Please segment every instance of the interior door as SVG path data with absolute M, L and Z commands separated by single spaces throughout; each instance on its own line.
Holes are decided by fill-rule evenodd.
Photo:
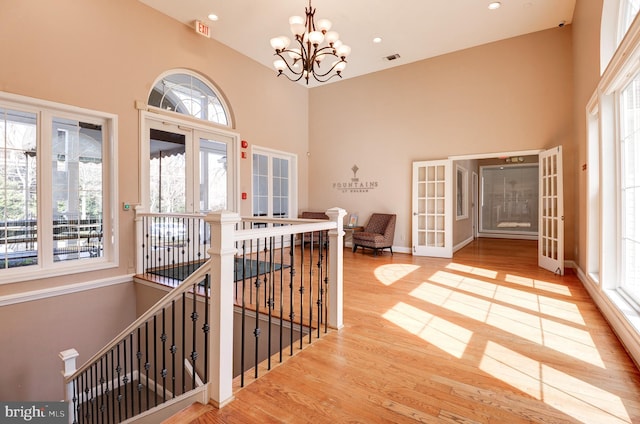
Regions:
M 539 186 L 540 190 L 539 213 L 539 237 L 538 258 L 539 266 L 560 275 L 564 275 L 564 220 L 563 197 L 563 181 L 562 150 L 560 146 L 543 152 L 539 156 Z
M 439 160 L 435 161 L 413 162 L 412 195 L 412 249 L 414 255 L 451 258 L 453 254 L 452 238 L 452 215 L 453 211 L 452 202 L 453 195 L 452 190 L 452 162 L 448 160 Z

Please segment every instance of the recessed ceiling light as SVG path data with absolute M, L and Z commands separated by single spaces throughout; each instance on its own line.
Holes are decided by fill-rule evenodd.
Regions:
M 376 43 L 377 44 L 382 42 L 382 38 L 380 37 L 377 37 L 373 38 L 373 43 Z
M 216 21 L 220 18 L 215 14 L 212 13 L 208 15 L 208 19 L 212 21 Z
M 490 4 L 489 2 L 488 8 L 491 10 L 495 10 L 501 7 L 501 2 L 491 2 Z

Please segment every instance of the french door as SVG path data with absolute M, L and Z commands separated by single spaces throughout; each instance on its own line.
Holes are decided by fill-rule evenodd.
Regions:
M 453 254 L 452 237 L 452 200 L 453 196 L 452 189 L 452 162 L 448 160 L 438 160 L 434 161 L 413 162 L 412 195 L 412 251 L 414 255 L 451 258 Z
M 236 168 L 236 147 L 237 137 L 225 132 L 186 124 L 182 122 L 168 122 L 167 118 L 161 121 L 147 118 L 145 127 L 147 143 L 143 143 L 143 157 L 147 158 L 143 168 L 146 177 L 141 180 L 148 182 L 142 187 L 143 203 L 149 212 L 174 213 L 184 213 L 205 212 L 213 210 L 238 210 L 236 190 L 237 185 Z
M 539 207 L 538 260 L 539 266 L 560 275 L 564 275 L 564 222 L 562 148 L 558 147 L 540 153 L 539 158 Z

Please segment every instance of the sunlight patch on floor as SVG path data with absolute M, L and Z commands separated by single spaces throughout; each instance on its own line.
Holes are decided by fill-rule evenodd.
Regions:
M 524 277 L 517 276 L 512 274 L 506 274 L 504 281 L 511 283 L 546 291 L 553 293 L 569 296 L 572 296 L 569 288 L 563 285 L 548 282 Z
M 582 422 L 613 423 L 630 423 L 631 420 L 620 397 L 599 388 L 587 382 L 514 351 L 494 342 L 488 341 L 479 368 L 494 377 L 529 395 Z
M 492 300 L 498 288 L 497 284 L 488 282 L 443 271 L 438 271 L 429 278 L 430 281 L 437 283 L 460 290 L 478 295 Z
M 389 264 L 377 267 L 374 272 L 375 277 L 382 283 L 387 286 L 389 286 L 398 281 L 404 278 L 409 274 L 420 268 L 421 267 L 417 265 L 405 264 Z
M 383 314 L 383 317 L 398 326 L 459 359 L 461 358 L 473 334 L 471 331 L 403 302 L 400 302 Z
M 488 316 L 491 305 L 490 301 L 480 299 L 480 298 L 454 291 L 438 285 L 425 282 L 410 292 L 410 295 L 416 298 L 468 317 L 481 322 L 485 322 Z
M 498 273 L 496 271 L 475 267 L 470 266 L 456 263 L 451 263 L 446 266 L 446 268 L 456 271 L 464 272 L 466 273 L 488 278 L 492 279 L 496 278 Z
M 578 308 L 574 303 L 528 292 L 514 288 L 502 286 L 498 284 L 463 276 L 456 274 L 443 271 L 437 271 L 429 280 L 453 288 L 493 299 L 529 310 L 538 313 L 540 313 L 555 317 L 581 325 L 585 325 L 584 320 Z
M 425 282 L 410 292 L 410 295 L 421 300 L 494 327 L 502 331 L 601 368 L 606 367 L 591 335 L 584 327 L 584 320 L 575 306 L 563 301 L 559 303 L 554 299 L 461 276 L 442 271 L 438 271 L 430 279 L 433 283 Z M 564 312 L 556 319 L 553 314 L 556 308 Z M 493 300 L 487 295 L 493 292 Z M 566 321 L 578 324 L 571 326 Z M 546 304 L 550 303 L 553 310 Z

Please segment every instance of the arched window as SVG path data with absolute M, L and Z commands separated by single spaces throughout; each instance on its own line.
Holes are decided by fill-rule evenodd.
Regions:
M 638 13 L 640 9 L 640 0 L 620 0 L 620 16 L 618 26 L 618 44 L 621 42 L 632 23 Z
M 216 92 L 213 87 L 196 74 L 185 70 L 168 74 L 159 79 L 154 86 L 149 96 L 148 105 L 171 111 L 227 126 L 231 126 L 227 108 L 222 99 Z
M 601 74 L 603 74 L 618 47 L 624 38 L 640 9 L 640 0 L 604 0 L 602 12 L 600 39 L 600 66 Z

